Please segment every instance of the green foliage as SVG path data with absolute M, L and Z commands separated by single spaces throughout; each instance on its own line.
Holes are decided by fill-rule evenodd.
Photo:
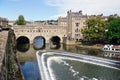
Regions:
M 25 25 L 26 23 L 25 19 L 24 19 L 23 15 L 20 15 L 18 18 L 18 20 L 16 22 L 17 25 Z
M 116 44 L 120 44 L 120 17 L 112 16 L 111 15 L 108 19 L 108 33 L 107 31 L 108 40 L 111 42 L 109 43 Z
M 105 29 L 107 28 L 106 23 L 106 21 L 102 19 L 102 16 L 95 16 L 97 17 L 92 17 L 86 20 L 86 22 L 87 28 L 83 29 L 82 31 L 84 38 L 88 41 L 93 41 L 91 42 L 98 41 L 103 41 L 105 38 Z
M 112 44 L 120 44 L 120 17 L 116 15 L 111 15 L 109 16 L 107 21 L 103 20 L 101 16 L 93 17 L 90 18 L 86 20 L 86 22 L 87 28 L 83 29 L 82 31 L 83 35 L 86 40 L 94 42 L 97 41 L 98 42 L 99 41 L 103 41 L 107 39 L 107 41 L 108 41 Z M 109 31 L 105 32 L 106 28 L 108 30 Z
M 58 22 L 58 20 L 47 20 L 47 22 Z

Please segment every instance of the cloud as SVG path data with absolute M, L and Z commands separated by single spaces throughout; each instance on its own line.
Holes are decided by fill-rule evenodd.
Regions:
M 68 10 L 77 11 L 82 10 L 83 12 L 83 13 L 87 14 L 85 13 L 90 14 L 99 14 L 103 13 L 105 15 L 115 14 L 116 13 L 120 15 L 120 5 L 119 0 L 45 0 L 46 5 L 54 7 L 58 8 L 57 9 L 58 14 L 65 14 Z
M 64 14 L 59 14 L 51 16 L 50 19 L 58 19 L 58 17 L 66 17 L 66 16 L 65 12 Z

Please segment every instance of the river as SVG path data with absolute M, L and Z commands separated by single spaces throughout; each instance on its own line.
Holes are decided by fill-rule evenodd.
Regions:
M 51 67 L 51 70 L 54 70 L 51 74 L 55 75 L 55 78 L 50 80 L 119 80 L 120 80 L 120 70 L 112 68 L 105 67 L 98 65 L 94 65 L 90 63 L 86 63 L 82 61 L 78 61 L 81 60 L 76 58 L 77 57 L 72 57 L 72 56 L 67 58 L 62 56 L 62 58 L 60 57 L 61 55 L 58 57 L 51 58 L 50 63 L 51 64 L 47 64 Z M 17 53 L 17 57 L 20 63 L 20 66 L 25 79 L 26 80 L 41 80 L 40 72 L 39 71 L 38 62 L 36 56 L 36 51 L 38 51 L 39 50 L 35 50 L 33 45 L 30 45 L 28 50 L 24 51 L 23 52 L 18 50 Z M 83 54 L 84 55 L 89 56 L 87 55 L 91 56 L 104 57 L 103 53 L 99 50 L 86 49 L 80 48 L 76 46 L 68 46 L 61 44 L 57 50 L 61 50 L 64 54 L 64 51 L 67 52 L 77 53 L 79 55 Z M 47 49 L 49 49 L 49 46 L 46 44 L 44 48 Z M 56 50 L 56 49 L 51 48 L 53 49 L 51 50 Z M 71 55 L 70 53 L 69 55 Z M 51 79 L 47 79 L 49 80 Z M 75 60 L 76 59 L 78 60 Z

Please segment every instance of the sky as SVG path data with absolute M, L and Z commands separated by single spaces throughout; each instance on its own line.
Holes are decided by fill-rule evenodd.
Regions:
M 26 21 L 27 20 L 32 21 L 41 20 L 45 20 L 58 19 L 58 17 L 63 16 L 63 17 L 67 15 L 67 11 L 70 10 L 72 10 L 72 12 L 77 12 L 81 10 L 82 10 L 83 14 L 94 15 L 103 14 L 107 16 L 108 15 L 112 14 L 116 14 L 120 15 L 120 0 L 0 0 L 0 17 L 2 17 L 6 18 L 10 20 L 17 20 L 19 15 L 23 15 Z

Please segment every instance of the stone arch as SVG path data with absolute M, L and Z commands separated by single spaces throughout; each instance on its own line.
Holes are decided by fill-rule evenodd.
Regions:
M 61 41 L 60 37 L 58 36 L 53 36 L 49 39 L 55 43 L 60 43 Z
M 46 40 L 45 37 L 41 36 L 36 36 L 33 40 L 33 47 L 36 49 L 44 49 L 45 47 Z
M 28 37 L 24 36 L 19 36 L 16 41 L 16 46 L 19 51 L 24 52 L 29 50 L 30 46 L 30 41 Z
M 59 36 L 52 36 L 50 39 L 50 47 L 53 48 L 57 49 L 60 48 L 60 44 L 61 40 Z
M 28 37 L 24 36 L 21 36 L 17 38 L 17 43 L 30 43 L 30 41 Z

